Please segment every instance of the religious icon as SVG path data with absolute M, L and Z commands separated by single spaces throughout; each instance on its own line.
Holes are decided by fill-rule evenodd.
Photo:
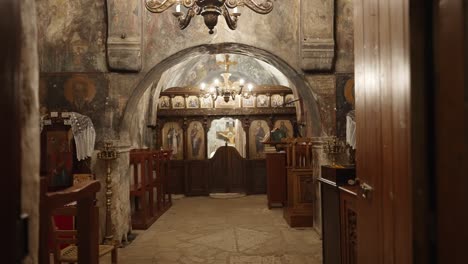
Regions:
M 170 109 L 170 98 L 167 96 L 161 96 L 159 100 L 159 108 L 162 109 Z
M 164 125 L 163 132 L 163 147 L 166 149 L 172 150 L 172 154 L 175 159 L 183 159 L 183 134 L 182 129 L 181 129 L 179 124 L 174 122 L 169 122 Z
M 92 80 L 85 76 L 79 75 L 75 75 L 66 81 L 64 91 L 64 95 L 66 99 L 73 107 L 77 112 L 83 112 L 84 109 L 90 107 L 89 105 L 94 98 L 96 94 L 96 89 L 95 85 Z
M 190 151 L 189 155 L 191 159 L 203 159 L 204 157 L 204 131 L 202 126 L 200 122 L 192 122 L 189 126 L 188 131 L 189 139 Z
M 250 128 L 250 157 L 251 159 L 260 158 L 264 158 L 264 147 L 263 141 L 265 138 L 269 130 L 268 126 L 266 122 L 262 120 L 258 120 L 253 122 Z
M 209 97 L 200 97 L 200 100 L 201 108 L 212 108 L 213 106 L 213 101 L 211 97 L 212 96 L 207 96 Z
M 289 120 L 277 120 L 274 127 L 281 130 L 285 136 L 287 139 L 287 137 L 291 137 L 293 136 L 292 133 L 293 129 L 292 124 Z
M 293 94 L 289 94 L 285 96 L 285 107 L 295 107 L 295 104 L 294 103 L 290 103 L 294 100 L 294 96 Z
M 185 101 L 184 97 L 180 96 L 176 96 L 172 98 L 172 108 L 175 109 L 181 109 L 185 108 Z
M 257 98 L 257 107 L 268 107 L 269 105 L 269 97 L 266 95 L 258 95 Z
M 271 107 L 281 107 L 283 104 L 283 96 L 282 96 L 278 94 L 275 94 L 271 96 Z
M 189 96 L 187 99 L 187 108 L 198 108 L 199 106 L 199 104 L 198 97 L 194 96 Z
M 242 101 L 242 106 L 248 108 L 246 107 L 250 108 L 255 107 L 255 97 L 253 96 L 248 97 L 250 98 L 243 98 Z
M 47 172 L 49 180 L 49 186 L 51 190 L 64 188 L 72 185 L 72 159 L 72 135 L 71 130 L 67 131 L 46 131 L 47 143 Z

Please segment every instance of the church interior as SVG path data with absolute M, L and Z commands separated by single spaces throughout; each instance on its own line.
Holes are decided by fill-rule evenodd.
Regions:
M 461 0 L 135 0 L 1 0 L 0 5 L 0 56 L 1 114 L 5 123 L 0 131 L 6 151 L 1 167 L 5 175 L 2 193 L 4 238 L 7 244 L 2 263 L 45 263 L 228 264 L 347 264 L 466 263 L 465 251 L 468 247 L 467 148 L 468 70 L 468 4 Z

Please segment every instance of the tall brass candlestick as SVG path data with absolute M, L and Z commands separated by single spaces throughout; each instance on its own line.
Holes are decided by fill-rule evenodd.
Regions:
M 98 158 L 105 161 L 106 167 L 106 194 L 105 192 L 106 198 L 106 225 L 104 242 L 107 244 L 114 244 L 113 237 L 113 228 L 111 218 L 111 207 L 112 203 L 111 201 L 112 195 L 111 182 L 112 184 L 111 174 L 112 170 L 111 169 L 111 161 L 112 161 L 118 158 L 119 154 L 115 149 L 111 141 L 106 141 L 108 142 L 104 142 L 104 150 L 98 153 Z

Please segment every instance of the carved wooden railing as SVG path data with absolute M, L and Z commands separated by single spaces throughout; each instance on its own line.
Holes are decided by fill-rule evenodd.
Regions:
M 79 183 L 69 188 L 55 192 L 47 192 L 47 181 L 46 177 L 41 177 L 40 213 L 40 236 L 39 259 L 39 264 L 46 264 L 50 263 L 49 256 L 48 240 L 50 232 L 52 211 L 76 201 L 77 211 L 77 215 L 76 219 L 77 223 L 78 253 L 78 263 L 83 264 L 98 264 L 98 234 L 97 215 L 93 209 L 95 201 L 96 193 L 100 190 L 100 185 L 99 181 L 90 181 Z

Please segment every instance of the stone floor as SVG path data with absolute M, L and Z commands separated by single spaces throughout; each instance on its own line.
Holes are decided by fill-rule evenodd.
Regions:
M 321 242 L 316 232 L 312 228 L 300 229 L 289 228 L 282 216 L 282 209 L 268 210 L 266 206 L 266 196 L 249 196 L 233 199 L 215 199 L 207 197 L 185 198 L 174 201 L 173 207 L 146 231 L 133 231 L 138 234 L 132 243 L 124 248 L 119 249 L 119 263 L 145 264 L 149 263 L 160 264 L 211 264 L 287 264 L 317 264 L 322 263 Z M 109 263 L 109 259 L 103 257 L 100 263 Z

